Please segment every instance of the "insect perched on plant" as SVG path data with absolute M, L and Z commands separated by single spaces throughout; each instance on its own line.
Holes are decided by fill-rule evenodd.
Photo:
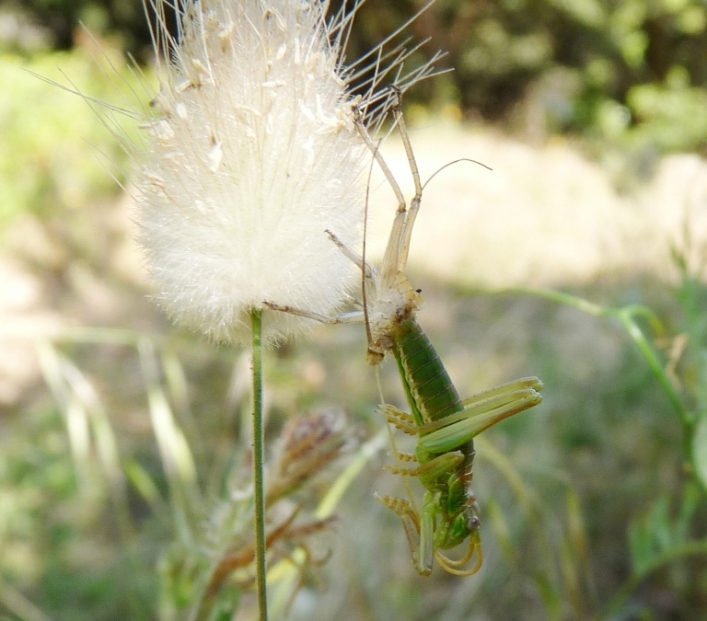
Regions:
M 388 422 L 404 432 L 418 437 L 415 455 L 396 452 L 397 461 L 416 462 L 411 468 L 397 465 L 387 469 L 407 477 L 416 477 L 426 490 L 419 510 L 413 501 L 389 496 L 375 496 L 400 517 L 410 546 L 413 564 L 420 575 L 430 575 L 435 558 L 442 568 L 452 574 L 464 576 L 476 573 L 482 564 L 479 508 L 471 486 L 475 436 L 504 419 L 540 403 L 542 382 L 534 377 L 516 380 L 462 400 L 433 346 L 414 317 L 422 304 L 422 294 L 411 285 L 404 273 L 415 219 L 420 207 L 423 188 L 401 109 L 399 93 L 394 93 L 393 111 L 409 163 L 416 191 L 408 209 L 403 193 L 371 137 L 360 122 L 356 122 L 357 128 L 396 195 L 398 207 L 379 273 L 365 262 L 365 226 L 363 257 L 347 248 L 329 231 L 330 238 L 363 270 L 361 311 L 331 318 L 300 310 L 268 304 L 273 309 L 300 314 L 328 323 L 342 323 L 364 319 L 368 342 L 367 358 L 370 364 L 377 366 L 390 351 L 396 360 L 411 414 L 384 403 L 380 409 Z M 441 551 L 457 547 L 469 539 L 466 551 L 458 560 L 448 557 Z

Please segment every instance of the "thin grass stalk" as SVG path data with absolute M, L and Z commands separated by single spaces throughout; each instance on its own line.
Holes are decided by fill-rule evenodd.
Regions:
M 641 305 L 633 305 L 617 308 L 601 306 L 563 292 L 525 288 L 513 289 L 577 308 L 591 315 L 599 317 L 612 317 L 618 319 L 639 350 L 667 397 L 671 405 L 681 421 L 683 429 L 683 452 L 689 463 L 690 471 L 703 493 L 707 495 L 707 485 L 699 474 L 701 470 L 698 461 L 699 457 L 693 447 L 696 430 L 696 415 L 688 410 L 681 396 L 668 375 L 658 353 L 650 343 L 644 332 L 635 320 L 636 316 L 645 318 L 656 333 L 661 334 L 663 330 L 661 322 L 649 308 Z
M 267 621 L 267 604 L 265 518 L 264 475 L 263 393 L 262 344 L 262 311 L 254 308 L 251 313 L 253 353 L 252 373 L 253 373 L 253 466 L 255 532 L 255 559 L 257 592 L 260 621 Z

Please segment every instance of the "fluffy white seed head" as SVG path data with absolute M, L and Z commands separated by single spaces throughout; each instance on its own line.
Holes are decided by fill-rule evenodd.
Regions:
M 434 74 L 438 53 L 427 63 L 404 74 L 401 66 L 420 47 L 387 46 L 408 24 L 349 66 L 343 66 L 343 52 L 353 17 L 364 0 L 353 0 L 327 22 L 328 0 L 143 0 L 148 14 L 157 15 L 153 33 L 161 89 L 146 111 L 141 102 L 123 107 L 107 104 L 71 88 L 62 87 L 83 97 L 134 159 L 140 234 L 160 303 L 173 319 L 218 341 L 241 343 L 250 339 L 250 313 L 255 309 L 264 310 L 264 340 L 272 343 L 300 332 L 314 322 L 301 316 L 269 310 L 264 302 L 330 316 L 343 301 L 357 269 L 331 240 L 327 229 L 352 250 L 359 244 L 366 194 L 366 171 L 372 155 L 353 124 L 357 114 L 372 136 L 376 134 L 397 96 L 380 86 L 387 81 L 401 93 L 418 81 Z M 123 131 L 120 115 L 139 120 L 142 132 L 137 141 Z M 132 82 L 116 83 L 119 93 L 131 102 L 137 94 Z M 171 35 L 169 11 L 176 11 L 177 34 Z
M 189 0 L 180 15 L 180 34 L 174 41 L 159 24 L 155 39 L 161 45 L 161 90 L 152 103 L 157 114 L 141 127 L 149 134 L 138 156 L 139 223 L 159 301 L 172 318 L 217 340 L 239 342 L 249 339 L 251 309 L 263 309 L 264 300 L 329 315 L 339 306 L 356 268 L 327 237 L 327 228 L 351 247 L 358 245 L 365 195 L 364 166 L 369 156 L 353 124 L 354 105 L 340 68 L 340 52 L 324 15 L 325 4 L 282 0 Z M 281 312 L 265 311 L 264 335 L 271 342 L 299 331 L 312 321 Z

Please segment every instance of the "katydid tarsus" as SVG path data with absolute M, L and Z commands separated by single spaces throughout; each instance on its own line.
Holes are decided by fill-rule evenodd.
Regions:
M 396 92 L 393 113 L 405 150 L 414 182 L 415 194 L 408 206 L 400 187 L 372 139 L 360 121 L 355 121 L 358 130 L 391 187 L 399 203 L 379 273 L 365 261 L 365 236 L 362 256 L 347 248 L 329 231 L 330 238 L 363 270 L 361 311 L 331 318 L 306 311 L 269 304 L 272 309 L 303 315 L 328 323 L 340 323 L 364 320 L 368 339 L 367 357 L 370 364 L 377 366 L 390 351 L 395 358 L 411 413 L 407 413 L 385 403 L 379 408 L 389 423 L 406 433 L 418 437 L 414 455 L 395 452 L 398 465 L 387 469 L 406 477 L 416 477 L 426 490 L 419 510 L 413 500 L 380 495 L 375 497 L 400 517 L 410 546 L 413 564 L 420 575 L 430 575 L 435 558 L 441 567 L 450 573 L 461 576 L 476 574 L 482 563 L 479 508 L 471 486 L 474 451 L 473 437 L 504 419 L 540 403 L 542 382 L 534 377 L 520 379 L 462 400 L 435 350 L 414 317 L 422 304 L 421 292 L 413 287 L 404 274 L 415 220 L 420 207 L 423 188 L 400 105 L 400 98 Z M 457 560 L 441 552 L 462 545 L 468 539 L 466 550 Z M 399 462 L 410 462 L 408 467 Z

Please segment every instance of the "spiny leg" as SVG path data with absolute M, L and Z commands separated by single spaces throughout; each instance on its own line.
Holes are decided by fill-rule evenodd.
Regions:
M 406 211 L 406 202 L 404 196 L 400 187 L 387 164 L 383 158 L 377 145 L 371 137 L 363 123 L 359 113 L 354 120 L 355 127 L 378 164 L 392 189 L 398 202 L 398 213 Z M 399 99 L 394 106 L 399 109 Z
M 396 467 L 401 468 L 400 464 L 405 461 L 413 461 L 407 458 L 409 454 L 403 453 L 398 450 L 397 443 L 390 422 L 386 419 L 386 426 L 390 443 L 396 462 Z M 417 515 L 417 507 L 409 479 L 409 477 L 404 477 L 403 482 L 407 496 L 410 501 L 402 501 L 407 503 L 413 513 Z M 375 365 L 374 371 L 381 404 L 380 407 L 385 408 L 390 407 L 400 412 L 400 410 L 386 404 L 380 375 L 379 367 Z M 403 526 L 409 539 L 407 532 L 408 526 L 403 520 Z M 414 461 L 416 457 L 412 456 Z M 418 531 L 419 529 L 419 521 L 418 523 Z
M 417 568 L 420 566 L 421 535 L 420 537 L 420 516 L 414 507 L 406 500 L 391 496 L 374 494 L 374 498 L 397 514 L 401 520 L 411 553 L 413 565 Z M 430 569 L 422 575 L 428 575 L 431 571 L 431 564 Z
M 382 414 L 386 421 L 398 429 L 409 435 L 418 435 L 418 428 L 415 423 L 414 417 L 410 414 L 399 409 L 392 405 L 383 403 L 378 408 L 379 412 Z
M 374 495 L 376 499 L 397 514 L 401 519 L 411 553 L 413 564 L 420 575 L 427 576 L 431 574 L 435 554 L 434 547 L 434 527 L 435 517 L 438 512 L 438 503 L 433 494 L 429 491 L 425 494 L 421 515 L 416 512 L 408 501 L 395 497 Z
M 356 127 L 374 156 L 396 197 L 398 201 L 398 208 L 387 246 L 381 273 L 381 282 L 392 284 L 394 276 L 404 271 L 407 261 L 414 222 L 420 207 L 423 188 L 421 182 L 419 172 L 402 110 L 401 92 L 394 88 L 395 99 L 393 105 L 393 113 L 398 126 L 415 187 L 415 193 L 410 205 L 410 209 L 406 211 L 406 203 L 400 187 L 382 156 L 378 148 L 361 122 L 357 120 Z
M 407 262 L 415 220 L 420 208 L 423 190 L 427 182 L 441 170 L 452 164 L 461 161 L 468 161 L 482 166 L 490 170 L 485 164 L 466 158 L 461 158 L 447 164 L 433 174 L 424 185 L 422 184 L 408 129 L 402 111 L 402 95 L 400 90 L 393 86 L 394 96 L 392 106 L 393 113 L 405 151 L 414 184 L 415 192 L 408 210 L 400 187 L 379 151 L 378 146 L 374 142 L 361 122 L 360 117 L 355 120 L 355 125 L 376 160 L 393 191 L 398 201 L 398 208 L 381 269 L 381 282 L 384 288 L 392 287 L 396 274 L 404 272 Z
M 379 412 L 383 415 L 387 423 L 409 435 L 418 435 L 413 416 L 389 404 L 382 403 L 378 408 Z M 391 433 L 391 445 L 393 449 L 395 458 L 398 465 L 392 465 L 384 466 L 384 468 L 394 474 L 398 474 L 415 476 L 415 469 L 407 468 L 398 464 L 402 462 L 417 462 L 417 457 L 413 454 L 399 451 Z
M 427 491 L 424 497 L 421 515 L 414 511 L 408 502 L 398 498 L 387 496 L 375 496 L 381 503 L 395 512 L 401 519 L 411 552 L 412 562 L 419 574 L 423 576 L 430 576 L 433 565 L 433 559 L 436 559 L 442 568 L 449 573 L 460 576 L 469 576 L 474 574 L 481 568 L 483 556 L 478 527 L 469 533 L 469 542 L 465 554 L 458 560 L 452 559 L 435 549 L 435 523 L 440 510 L 440 498 L 439 493 Z M 475 556 L 477 560 L 471 568 L 463 569 Z

